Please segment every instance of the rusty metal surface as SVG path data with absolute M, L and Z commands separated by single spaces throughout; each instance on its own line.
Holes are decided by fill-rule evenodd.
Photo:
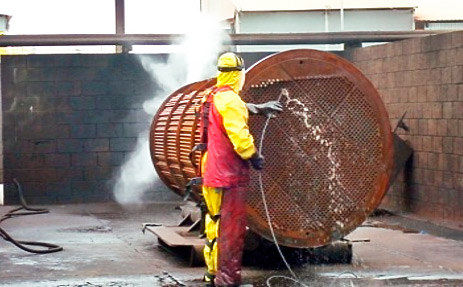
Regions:
M 189 234 L 189 226 L 164 226 L 159 226 L 153 226 L 155 227 L 149 226 L 145 229 L 155 235 L 166 244 L 173 247 L 178 246 L 193 246 L 204 247 L 204 238 L 200 238 L 198 233 L 194 234 Z
M 263 154 L 266 158 L 266 166 L 263 172 L 263 184 L 276 237 L 281 244 L 295 247 L 322 246 L 341 238 L 356 228 L 379 203 L 386 191 L 392 166 L 393 151 L 391 130 L 387 113 L 376 89 L 351 63 L 330 53 L 312 50 L 294 50 L 273 55 L 250 68 L 246 75 L 246 85 L 241 95 L 245 101 L 256 103 L 280 99 L 286 110 L 275 119 L 271 120 L 263 144 Z M 250 227 L 266 238 L 271 239 L 256 173 L 253 173 L 247 208 Z M 256 139 L 260 138 L 265 120 L 261 117 L 252 117 L 249 124 Z
M 293 50 L 270 56 L 250 68 L 246 74 L 246 83 L 241 96 L 247 102 L 258 103 L 280 99 L 285 108 L 284 112 L 270 121 L 263 145 L 263 151 L 266 161 L 263 177 L 263 185 L 274 229 L 280 245 L 296 247 L 314 247 L 328 244 L 345 236 L 361 224 L 380 202 L 387 188 L 393 161 L 392 135 L 388 115 L 375 88 L 351 63 L 330 53 L 312 50 Z M 167 99 L 153 120 L 150 142 L 152 156 L 157 172 L 166 184 L 178 194 L 183 195 L 183 188 L 190 178 L 195 176 L 193 167 L 188 158 L 189 151 L 199 139 L 198 125 L 195 121 L 192 103 L 200 97 L 198 92 L 214 84 L 210 81 L 203 81 L 180 88 Z M 256 172 L 252 171 L 247 210 L 250 228 L 267 239 L 271 239 Z M 265 121 L 262 116 L 251 116 L 250 123 L 251 130 L 258 145 Z
M 285 33 L 229 34 L 230 39 L 222 44 L 229 45 L 277 45 L 300 44 L 336 44 L 354 42 L 388 42 L 433 35 L 449 32 L 445 30 L 440 31 L 421 30 L 423 31 L 377 31 L 371 32 L 367 31 L 349 32 L 307 33 Z M 4 35 L 0 37 L 0 47 L 11 46 L 62 46 L 85 45 L 171 45 L 183 35 L 179 34 L 76 34 L 52 35 L 49 34 L 45 35 Z
M 195 107 L 197 102 L 201 97 L 199 92 L 215 85 L 215 79 L 211 79 L 189 84 L 179 89 L 170 95 L 163 103 L 154 117 L 150 129 L 150 149 L 151 157 L 157 172 L 163 182 L 175 192 L 181 196 L 185 195 L 185 186 L 191 178 L 196 177 L 196 171 L 189 158 L 189 153 L 199 141 L 199 123 L 195 116 Z M 194 161 L 199 162 L 199 154 L 195 153 Z

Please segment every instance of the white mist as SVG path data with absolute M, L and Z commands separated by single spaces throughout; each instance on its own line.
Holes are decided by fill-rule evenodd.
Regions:
M 172 46 L 175 53 L 170 54 L 166 62 L 155 62 L 148 56 L 139 55 L 140 61 L 145 70 L 151 75 L 160 88 L 156 91 L 152 98 L 144 103 L 143 107 L 146 113 L 153 117 L 159 107 L 172 92 L 187 84 L 215 76 L 217 58 L 220 52 L 224 50 L 223 44 L 228 38 L 228 34 L 220 28 L 216 20 L 204 16 L 198 19 L 189 19 L 184 24 L 186 34 L 175 43 L 177 46 Z M 119 204 L 141 204 L 144 196 L 147 192 L 153 192 L 154 186 L 160 185 L 160 181 L 154 169 L 149 150 L 149 126 L 146 131 L 142 132 L 139 136 L 135 150 L 131 153 L 126 161 L 121 167 L 113 189 L 114 196 Z

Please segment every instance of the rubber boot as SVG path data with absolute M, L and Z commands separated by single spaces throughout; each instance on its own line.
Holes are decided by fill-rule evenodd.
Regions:
M 203 278 L 203 282 L 205 282 L 205 286 L 208 287 L 216 287 L 215 282 L 214 284 L 215 280 L 215 276 L 211 274 L 207 273 L 206 273 Z

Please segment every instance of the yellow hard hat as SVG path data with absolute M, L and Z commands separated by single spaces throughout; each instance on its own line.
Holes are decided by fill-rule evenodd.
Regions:
M 218 60 L 218 66 L 217 64 L 218 71 L 223 72 L 240 71 L 245 69 L 244 61 L 242 57 L 236 54 L 231 52 L 228 52 L 221 55 Z

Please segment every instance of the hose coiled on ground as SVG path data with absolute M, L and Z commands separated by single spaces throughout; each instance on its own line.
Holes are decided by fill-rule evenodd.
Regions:
M 57 245 L 48 243 L 32 241 L 22 241 L 16 240 L 9 235 L 4 229 L 0 227 L 0 236 L 6 241 L 10 242 L 19 248 L 23 250 L 31 253 L 44 254 L 62 251 L 63 249 L 62 247 Z M 21 207 L 17 208 L 11 210 L 0 218 L 0 223 L 8 219 L 20 216 L 42 214 L 50 212 L 48 209 L 29 208 L 24 198 L 21 186 L 17 180 L 13 178 L 13 181 L 18 192 L 21 205 Z M 39 246 L 47 249 L 34 249 L 27 246 Z

